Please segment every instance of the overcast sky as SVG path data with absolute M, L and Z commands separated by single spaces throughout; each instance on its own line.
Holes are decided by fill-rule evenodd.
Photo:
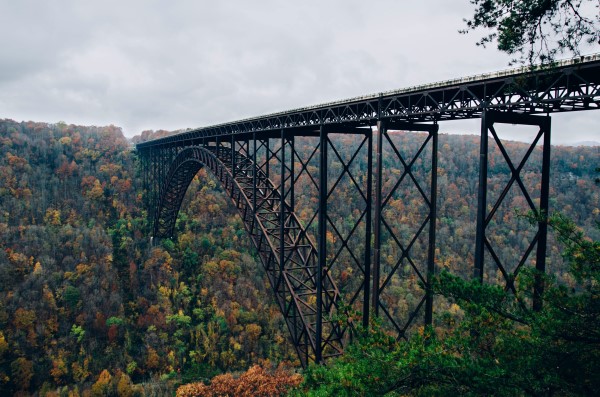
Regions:
M 122 127 L 128 137 L 147 129 L 175 129 L 198 127 L 356 96 L 508 68 L 509 57 L 492 48 L 484 49 L 475 46 L 478 34 L 462 35 L 458 33 L 472 10 L 469 0 L 427 0 L 415 1 L 381 0 L 225 1 L 158 1 L 60 1 L 0 0 L 0 118 L 93 125 L 113 124 Z M 553 143 L 600 139 L 600 112 L 591 111 L 558 116 L 553 123 Z M 441 123 L 441 132 L 478 132 L 478 123 Z

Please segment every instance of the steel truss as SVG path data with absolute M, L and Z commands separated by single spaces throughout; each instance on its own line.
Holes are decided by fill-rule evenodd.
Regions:
M 169 237 L 173 235 L 176 217 L 188 186 L 201 167 L 206 166 L 220 181 L 235 205 L 262 261 L 277 301 L 284 316 L 294 344 L 303 365 L 341 354 L 342 350 L 342 331 L 339 324 L 332 319 L 339 301 L 339 293 L 330 273 L 322 268 L 317 249 L 294 213 L 290 204 L 292 180 L 291 166 L 286 161 L 286 153 L 293 141 L 282 136 L 281 145 L 273 150 L 268 140 L 259 140 L 232 142 L 228 145 L 220 142 L 183 149 L 174 159 L 166 176 L 157 208 L 154 232 L 154 237 Z M 271 168 L 274 161 L 280 163 L 279 184 L 274 183 L 267 175 L 273 172 Z
M 157 194 L 153 237 L 166 238 L 174 235 L 175 222 L 187 188 L 201 167 L 205 164 L 221 182 L 236 206 L 262 260 L 303 365 L 311 361 L 318 362 L 341 353 L 343 344 L 351 337 L 351 324 L 335 321 L 341 307 L 362 314 L 358 320 L 367 327 L 373 309 L 377 315 L 382 310 L 399 336 L 403 336 L 424 308 L 425 322 L 430 325 L 432 318 L 432 295 L 429 290 L 429 280 L 434 271 L 437 165 L 437 124 L 383 123 L 378 125 L 377 170 L 373 166 L 373 132 L 371 128 L 337 129 L 323 126 L 318 130 L 297 137 L 281 129 L 279 138 L 256 139 L 256 135 L 242 141 L 218 139 L 177 151 L 171 148 L 155 153 L 142 151 L 154 166 L 152 176 L 144 176 L 145 180 L 163 181 Z M 408 240 L 395 232 L 383 212 L 403 180 L 410 180 L 419 192 L 428 210 L 421 222 L 421 227 Z M 427 287 L 418 305 L 411 313 L 408 321 L 394 317 L 380 298 L 404 261 L 408 261 Z M 388 128 L 427 132 L 427 138 L 413 158 L 405 159 L 393 142 Z M 300 178 L 307 178 L 318 201 L 311 215 L 303 223 L 296 217 L 295 186 Z M 404 167 L 404 172 L 392 190 L 381 195 L 383 147 L 392 148 L 385 155 Z M 403 253 L 392 270 L 380 274 L 380 256 L 382 227 Z M 350 220 L 339 220 L 328 211 L 328 203 L 340 199 L 346 201 L 356 215 Z M 428 233 L 427 258 L 425 267 L 411 256 L 411 247 L 422 234 Z M 412 170 L 413 164 L 427 153 L 430 157 L 430 181 L 417 181 Z M 314 145 L 306 154 L 296 151 L 295 141 L 308 138 Z M 351 273 L 353 282 L 345 283 L 341 293 L 333 280 L 339 280 L 344 271 Z M 353 148 L 339 138 L 348 134 L 354 135 Z M 371 250 L 374 227 L 375 231 L 374 256 Z M 339 197 L 349 191 L 352 197 Z M 373 190 L 373 181 L 378 188 Z
M 526 262 L 536 247 L 536 254 L 535 265 L 538 272 L 544 273 L 546 260 L 547 223 L 542 216 L 548 214 L 551 140 L 550 139 L 551 120 L 549 116 L 538 116 L 514 113 L 504 113 L 487 110 L 482 114 L 480 148 L 480 162 L 478 200 L 474 278 L 484 281 L 484 271 L 485 253 L 488 253 L 496 267 L 501 273 L 505 282 L 505 289 L 515 291 L 514 283 L 520 270 Z M 488 228 L 511 189 L 516 183 L 529 208 L 534 214 L 542 215 L 538 221 L 536 233 L 518 260 L 518 264 L 512 272 L 508 270 L 506 265 L 497 254 L 489 237 Z M 520 162 L 516 165 L 501 141 L 496 129 L 497 124 L 529 125 L 537 127 L 538 131 L 532 143 Z M 489 135 L 492 136 L 504 160 L 510 171 L 510 179 L 503 188 L 501 193 L 489 211 L 487 200 Z M 536 205 L 520 174 L 540 141 L 542 142 L 542 153 L 541 176 L 539 196 L 539 204 Z M 543 284 L 538 276 L 535 286 L 533 300 L 533 309 L 540 309 L 542 304 L 541 297 L 543 290 Z
M 398 337 L 406 337 L 406 333 L 424 307 L 425 324 L 432 325 L 433 301 L 433 294 L 431 290 L 431 279 L 435 271 L 435 249 L 437 202 L 437 178 L 438 124 L 429 125 L 397 122 L 392 124 L 382 121 L 378 123 L 377 163 L 376 184 L 373 278 L 375 280 L 373 288 L 373 306 L 376 316 L 382 316 L 396 330 Z M 411 276 L 402 273 L 401 265 L 410 266 L 410 273 L 425 286 L 416 304 L 400 315 L 392 313 L 383 296 L 394 280 L 400 280 Z M 400 187 L 405 181 L 417 191 L 420 203 L 424 206 L 424 211 L 416 211 L 410 202 L 405 202 L 406 213 L 412 212 L 421 217 L 407 234 L 397 230 L 398 219 L 389 219 L 385 214 L 386 209 Z M 402 154 L 400 149 L 394 142 L 389 130 L 419 131 L 428 132 L 426 137 L 415 154 L 411 157 Z M 389 146 L 390 159 L 396 160 L 397 167 L 401 167 L 401 174 L 389 190 L 384 193 L 382 189 L 383 179 L 384 146 Z M 418 180 L 413 168 L 417 160 L 426 160 L 426 153 L 430 156 L 429 162 L 430 168 L 428 181 Z M 387 271 L 382 271 L 381 256 L 383 240 L 383 235 L 390 251 L 399 253 L 394 258 L 394 263 L 389 265 Z M 416 252 L 415 244 L 419 238 L 426 238 L 425 247 L 421 247 L 421 252 Z M 421 186 L 429 181 L 428 186 Z M 404 196 L 402 201 L 408 201 Z

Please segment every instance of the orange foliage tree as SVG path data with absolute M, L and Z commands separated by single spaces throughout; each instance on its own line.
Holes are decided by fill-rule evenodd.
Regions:
M 259 365 L 254 365 L 245 372 L 236 378 L 229 373 L 216 376 L 211 381 L 209 386 L 202 383 L 195 383 L 184 385 L 178 388 L 176 395 L 178 397 L 210 397 L 225 396 L 229 395 L 243 397 L 273 397 L 282 396 L 286 394 L 288 390 L 299 385 L 302 380 L 301 376 L 291 371 L 283 366 L 279 367 L 274 371 Z

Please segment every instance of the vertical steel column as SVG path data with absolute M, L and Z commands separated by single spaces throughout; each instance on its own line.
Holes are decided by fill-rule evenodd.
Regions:
M 152 195 L 153 193 L 153 187 L 151 183 L 151 177 L 150 173 L 151 167 L 151 160 L 150 156 L 151 152 L 150 150 L 145 150 L 145 158 L 146 166 L 145 164 L 146 180 L 146 203 L 149 207 L 148 208 L 148 215 L 152 214 L 151 213 L 151 209 L 155 207 L 150 207 L 153 203 Z M 152 227 L 152 225 L 149 226 Z
M 152 209 L 155 214 L 154 219 L 157 219 L 156 213 L 157 209 L 158 187 L 158 162 L 156 150 L 155 148 L 151 148 L 151 153 L 152 175 Z M 155 226 L 153 224 L 153 229 Z
M 257 151 L 256 136 L 256 132 L 253 132 L 252 135 L 253 145 L 252 160 L 253 164 L 252 187 L 252 204 L 253 220 L 252 233 L 258 234 L 259 227 L 258 224 L 257 194 L 257 174 L 258 170 L 257 161 Z
M 140 161 L 140 166 L 142 174 L 142 180 L 143 186 L 145 189 L 146 185 L 146 181 L 145 164 L 143 153 L 138 151 L 138 157 Z
M 256 225 L 257 219 L 257 202 L 256 197 L 257 175 L 257 161 L 256 163 L 257 158 L 256 135 L 254 131 L 252 135 L 253 137 L 253 152 L 252 156 L 253 166 L 253 185 L 252 190 L 253 204 L 254 221 Z
M 158 166 L 158 181 L 157 179 L 158 193 L 156 203 L 156 215 L 157 213 L 156 219 L 158 219 L 159 210 L 158 205 L 163 194 L 164 171 L 165 154 L 165 150 L 162 148 L 158 148 L 158 159 L 159 157 Z
M 149 189 L 148 182 L 148 164 L 147 157 L 145 149 L 144 151 L 139 151 L 139 158 L 141 163 L 141 167 L 143 176 L 143 181 L 144 203 L 146 206 L 146 210 L 148 207 L 149 202 L 148 199 L 148 193 Z
M 166 161 L 167 154 L 166 153 L 167 150 L 165 148 L 161 148 L 160 150 L 159 175 L 159 187 L 160 185 L 158 201 L 160 204 L 160 199 L 162 196 L 164 192 L 165 171 L 165 167 L 164 165 Z
M 267 179 L 270 177 L 269 166 L 270 161 L 271 157 L 270 150 L 270 138 L 266 138 L 265 149 L 266 147 L 265 154 L 265 162 L 266 160 L 265 168 L 266 166 L 265 172 Z
M 158 175 L 157 176 L 157 184 L 158 188 L 157 205 L 159 201 L 161 196 L 162 190 L 162 177 L 163 165 L 162 167 L 163 159 L 163 152 L 162 148 L 158 148 L 157 151 L 158 158 L 157 171 Z
M 281 152 L 280 175 L 281 179 L 280 186 L 280 200 L 279 204 L 280 230 L 280 263 L 281 271 L 283 271 L 284 259 L 284 239 L 285 217 L 284 209 L 285 207 L 285 185 L 284 181 L 285 177 L 285 140 L 284 129 L 281 129 Z
M 294 213 L 295 209 L 295 179 L 294 167 L 295 157 L 295 138 L 292 134 L 291 137 L 288 137 L 288 145 L 290 148 L 290 185 L 288 195 L 289 193 L 290 212 L 289 216 Z M 297 323 L 298 320 L 298 315 L 297 308 L 294 304 L 291 309 L 293 314 L 291 315 Z M 294 341 L 298 341 L 297 334 L 297 329 L 298 328 L 294 327 L 292 337 Z M 306 342 L 307 346 L 306 351 L 308 355 L 308 353 L 308 342 Z M 307 355 L 306 360 L 308 364 L 308 357 Z M 291 248 L 292 251 L 295 248 Z M 291 252 L 290 255 L 294 255 Z
M 295 211 L 295 179 L 294 181 L 295 175 L 294 171 L 295 157 L 295 137 L 292 135 L 288 140 L 288 144 L 290 147 L 290 193 L 289 191 L 290 197 L 290 210 L 293 214 Z
M 551 121 L 549 117 L 540 125 L 544 135 L 543 149 L 541 187 L 540 198 L 540 207 L 539 211 L 542 218 L 538 221 L 538 232 L 539 237 L 537 242 L 536 263 L 536 273 L 534 282 L 533 309 L 537 311 L 541 310 L 543 301 L 542 297 L 544 289 L 544 282 L 541 273 L 545 273 L 545 268 L 547 244 L 547 220 L 549 205 L 549 189 L 550 167 L 551 139 Z
M 155 178 L 154 182 L 156 191 L 155 196 L 155 207 L 157 206 L 160 198 L 160 192 L 161 188 L 160 183 L 161 179 L 160 178 L 160 172 L 161 174 L 160 166 L 161 158 L 160 154 L 160 150 L 161 149 L 157 148 L 154 150 L 155 156 L 155 161 L 156 165 L 155 170 Z
M 318 236 L 318 264 L 316 286 L 317 293 L 316 300 L 317 309 L 315 347 L 315 362 L 319 364 L 322 360 L 322 318 L 323 314 L 322 310 L 323 304 L 322 300 L 323 288 L 323 272 L 326 267 L 326 246 L 327 198 L 328 194 L 327 173 L 328 175 L 327 164 L 328 138 L 324 127 L 321 124 L 320 131 L 320 147 L 319 178 L 319 208 L 318 227 L 319 231 Z
M 487 110 L 484 110 L 481 117 L 480 155 L 478 199 L 476 234 L 475 260 L 473 278 L 483 281 L 485 246 L 485 225 L 487 210 L 487 186 L 488 164 L 488 131 L 490 119 L 488 117 Z
M 378 136 L 377 139 L 377 151 L 376 155 L 377 159 L 376 170 L 375 195 L 375 214 L 374 233 L 373 272 L 372 306 L 374 315 L 378 317 L 379 311 L 379 285 L 380 271 L 381 227 L 381 208 L 383 199 L 382 194 L 382 154 L 383 136 L 387 131 L 385 122 L 380 119 L 377 123 Z
M 367 150 L 367 180 L 366 213 L 366 219 L 364 263 L 363 308 L 363 327 L 368 328 L 370 312 L 370 294 L 371 272 L 371 245 L 372 223 L 372 167 L 373 133 L 371 128 L 369 128 Z
M 235 180 L 236 174 L 236 160 L 235 139 L 233 133 L 231 136 L 231 162 L 232 176 Z
M 149 213 L 153 212 L 155 208 L 154 197 L 154 178 L 153 174 L 154 170 L 154 164 L 153 151 L 151 147 L 148 150 L 149 161 L 148 168 L 148 187 L 149 203 L 151 207 L 149 209 Z M 149 227 L 153 228 L 153 224 Z
M 280 223 L 279 228 L 279 280 L 283 280 L 283 276 L 285 265 L 285 211 L 284 213 L 285 205 L 285 185 L 284 181 L 285 177 L 285 138 L 284 129 L 281 129 L 281 152 L 280 175 L 281 179 L 280 186 L 279 218 Z
M 437 200 L 437 179 L 438 157 L 438 132 L 439 126 L 435 122 L 434 129 L 429 133 L 432 137 L 431 150 L 432 150 L 431 167 L 430 206 L 429 233 L 428 262 L 427 260 L 427 277 L 425 311 L 425 325 L 432 325 L 433 311 L 433 292 L 431 286 L 432 279 L 435 273 L 435 259 L 436 237 Z

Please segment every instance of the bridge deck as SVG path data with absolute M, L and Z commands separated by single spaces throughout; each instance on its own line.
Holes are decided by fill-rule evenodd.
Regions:
M 534 70 L 524 67 L 391 91 L 322 104 L 191 130 L 167 137 L 140 143 L 136 147 L 140 150 L 158 146 L 174 146 L 193 144 L 205 139 L 213 140 L 217 137 L 235 135 L 242 139 L 252 133 L 260 133 L 259 138 L 269 137 L 271 133 L 286 129 L 293 135 L 312 135 L 318 126 L 345 127 L 338 132 L 352 132 L 352 128 L 372 125 L 378 120 L 424 122 L 458 119 L 478 118 L 484 108 L 506 111 L 516 111 L 529 114 L 574 111 L 600 108 L 600 53 L 559 62 L 554 68 Z

